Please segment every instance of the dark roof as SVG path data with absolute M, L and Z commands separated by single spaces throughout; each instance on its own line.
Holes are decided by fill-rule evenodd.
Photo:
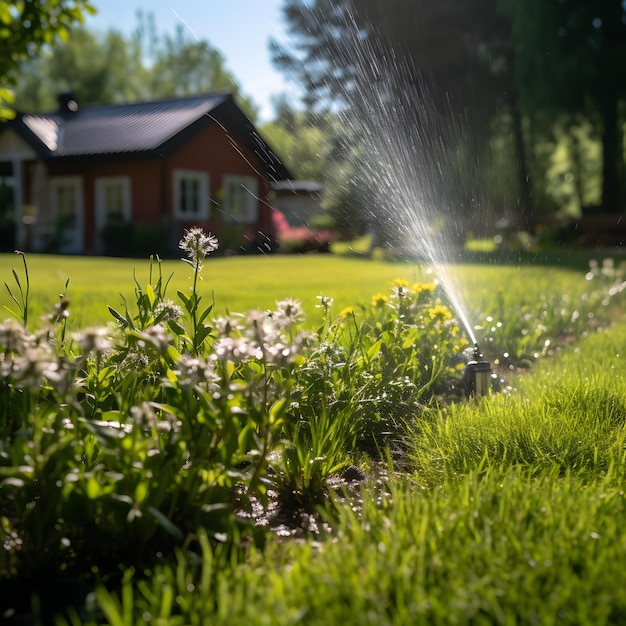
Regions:
M 229 135 L 234 134 L 253 152 L 260 158 L 271 180 L 283 180 L 290 175 L 280 160 L 259 135 L 252 123 L 236 105 L 231 94 L 221 93 L 151 102 L 87 107 L 46 114 L 18 113 L 16 117 L 7 123 L 45 159 L 121 158 L 139 154 L 145 155 L 166 156 L 192 136 L 201 128 L 208 124 L 218 123 Z
M 293 194 L 302 193 L 307 193 L 311 194 L 320 193 L 324 188 L 323 184 L 315 181 L 295 180 L 281 180 L 271 185 L 272 190 L 278 192 L 295 193 Z

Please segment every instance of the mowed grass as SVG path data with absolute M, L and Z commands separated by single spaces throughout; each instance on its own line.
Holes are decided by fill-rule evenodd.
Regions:
M 292 297 L 300 300 L 308 316 L 315 319 L 321 316 L 316 307 L 318 294 L 334 298 L 336 311 L 359 302 L 368 302 L 375 291 L 388 290 L 393 279 L 400 277 L 416 281 L 420 271 L 416 266 L 376 262 L 325 255 L 301 256 L 269 256 L 208 258 L 203 269 L 200 291 L 208 303 L 215 298 L 215 314 L 273 308 L 276 300 Z M 134 302 L 133 275 L 143 288 L 149 282 L 150 260 L 39 255 L 27 255 L 31 286 L 32 317 L 36 318 L 53 310 L 68 277 L 70 281 L 67 296 L 71 303 L 70 307 L 72 324 L 76 326 L 100 324 L 112 320 L 106 306 L 122 307 L 122 296 L 130 303 Z M 191 286 L 191 268 L 179 260 L 161 261 L 163 277 L 173 276 L 168 288 L 169 297 L 178 303 L 177 289 L 187 293 Z M 11 269 L 15 268 L 22 278 L 22 259 L 16 255 L 4 254 L 0 256 L 0 277 L 15 291 Z M 0 306 L 13 306 L 4 286 L 0 295 Z M 156 263 L 153 267 L 153 283 L 158 276 Z
M 377 482 L 375 472 L 364 482 L 360 509 L 351 499 L 336 502 L 335 514 L 327 513 L 333 533 L 295 542 L 271 538 L 263 552 L 252 551 L 238 564 L 227 554 L 212 550 L 201 534 L 202 558 L 158 567 L 139 583 L 128 575 L 122 594 L 98 593 L 110 624 L 124 624 L 123 615 L 162 615 L 165 623 L 214 624 L 457 624 L 623 624 L 626 613 L 625 535 L 622 521 L 626 515 L 625 472 L 626 379 L 623 375 L 626 352 L 626 326 L 622 323 L 607 331 L 593 334 L 516 380 L 512 395 L 496 395 L 427 412 L 406 441 L 412 448 L 410 470 Z
M 215 301 L 215 314 L 273 308 L 276 301 L 289 297 L 300 299 L 311 325 L 322 319 L 317 296 L 323 295 L 334 299 L 333 312 L 338 314 L 345 307 L 367 306 L 376 292 L 388 293 L 395 278 L 402 278 L 410 282 L 436 279 L 435 274 L 415 263 L 395 263 L 329 255 L 221 257 L 207 258 L 203 272 L 200 291 L 206 302 Z M 70 301 L 70 326 L 74 328 L 104 324 L 112 319 L 106 306 L 123 309 L 123 298 L 130 303 L 134 302 L 134 276 L 143 289 L 150 280 L 150 260 L 28 254 L 27 259 L 30 278 L 30 325 L 36 325 L 41 316 L 52 312 L 69 278 L 67 297 Z M 499 316 L 509 312 L 512 306 L 521 308 L 526 303 L 536 303 L 543 295 L 556 289 L 573 297 L 579 297 L 588 286 L 581 271 L 557 267 L 489 265 L 455 265 L 449 272 L 470 319 L 478 324 L 485 315 Z M 178 259 L 160 262 L 164 278 L 172 277 L 168 290 L 169 297 L 178 303 L 177 289 L 187 294 L 191 286 L 191 268 Z M 0 254 L 0 280 L 18 294 L 11 270 L 15 269 L 24 284 L 22 259 L 16 254 Z M 4 307 L 16 308 L 3 285 L 0 294 L 0 320 L 10 315 Z M 152 283 L 158 277 L 158 265 L 152 264 Z
M 626 461 L 626 324 L 618 321 L 613 327 L 593 332 L 534 365 L 524 376 L 511 376 L 511 392 L 406 414 L 409 424 L 399 451 L 402 464 L 394 468 L 362 456 L 350 458 L 367 472 L 358 494 L 331 490 L 318 513 L 333 529 L 292 541 L 267 533 L 263 549 L 244 542 L 234 550 L 211 544 L 204 526 L 190 539 L 197 551 L 178 550 L 175 558 L 127 568 L 120 586 L 116 578 L 104 578 L 96 592 L 102 612 L 86 623 L 119 625 L 141 623 L 184 624 L 517 624 L 623 624 L 626 613 L 626 543 L 624 536 Z M 216 299 L 216 313 L 273 307 L 274 301 L 288 296 L 300 299 L 311 316 L 316 316 L 316 294 L 335 298 L 335 310 L 368 302 L 374 292 L 388 290 L 393 279 L 421 280 L 433 276 L 417 266 L 315 255 L 207 259 L 202 294 Z M 581 268 L 466 265 L 451 268 L 475 322 L 485 310 L 515 331 L 518 318 L 530 315 L 529 329 L 559 317 L 555 311 L 583 301 L 591 288 L 601 293 L 614 278 L 586 280 Z M 133 267 L 140 285 L 148 283 L 148 261 L 34 256 L 28 258 L 33 294 L 39 313 L 51 309 L 69 276 L 74 323 L 97 325 L 109 319 L 106 304 L 121 308 L 120 291 L 133 303 Z M 163 274 L 174 272 L 169 297 L 189 288 L 189 268 L 178 260 L 163 263 Z M 2 256 L 2 278 L 13 286 L 12 266 L 23 276 L 20 257 Z M 71 624 L 82 623 L 77 614 Z

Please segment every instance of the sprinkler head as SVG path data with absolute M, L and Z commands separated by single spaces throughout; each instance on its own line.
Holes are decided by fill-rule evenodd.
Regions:
M 467 363 L 464 373 L 463 381 L 467 398 L 488 395 L 491 387 L 491 380 L 492 370 L 489 362 L 482 360 L 482 356 L 478 344 L 475 342 L 473 356 L 474 360 Z

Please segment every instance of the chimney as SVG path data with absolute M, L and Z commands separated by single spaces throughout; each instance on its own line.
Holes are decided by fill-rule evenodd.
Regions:
M 58 110 L 59 114 L 72 114 L 78 111 L 78 104 L 73 92 L 70 90 L 57 94 Z

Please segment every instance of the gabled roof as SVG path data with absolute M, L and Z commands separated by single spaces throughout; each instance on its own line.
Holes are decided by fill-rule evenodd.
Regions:
M 5 125 L 12 127 L 43 159 L 65 160 L 70 159 L 129 158 L 134 155 L 151 156 L 167 156 L 204 126 L 210 124 L 217 123 L 230 135 L 236 135 L 262 162 L 270 180 L 283 180 L 290 177 L 284 165 L 259 135 L 253 124 L 236 105 L 231 94 L 221 93 L 151 102 L 85 107 L 46 114 L 19 113 Z
M 324 185 L 316 181 L 298 180 L 282 180 L 272 184 L 270 188 L 274 191 L 287 194 L 289 193 L 296 194 L 301 193 L 314 194 L 318 194 L 322 192 L 324 188 Z

